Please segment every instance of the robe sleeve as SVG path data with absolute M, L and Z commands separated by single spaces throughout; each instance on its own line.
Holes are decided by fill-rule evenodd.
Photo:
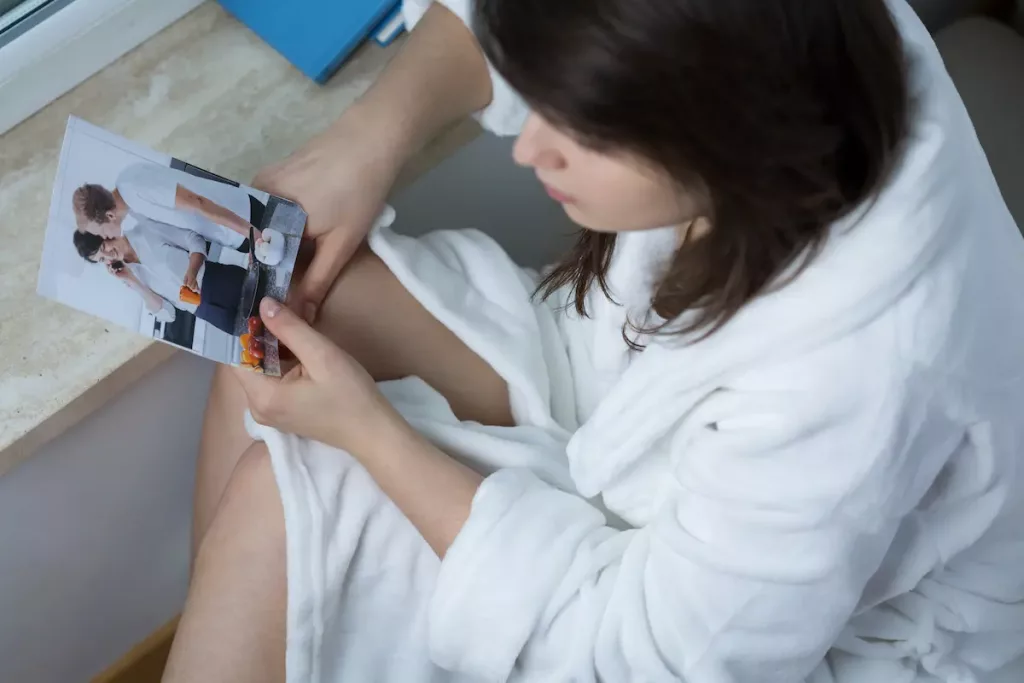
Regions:
M 517 135 L 521 131 L 530 110 L 522 99 L 496 71 L 492 65 L 488 64 L 492 82 L 493 96 L 491 103 L 484 109 L 477 113 L 477 118 L 483 127 L 498 135 L 505 136 Z M 407 29 L 411 31 L 419 21 L 434 0 L 403 0 L 403 12 Z M 436 0 L 445 6 L 463 21 L 467 26 L 471 26 L 472 0 Z
M 718 390 L 698 405 L 671 440 L 671 465 L 649 524 L 625 532 L 608 526 L 602 514 L 584 499 L 546 485 L 526 470 L 501 470 L 486 479 L 476 494 L 468 521 L 443 560 L 430 612 L 430 652 L 439 666 L 501 681 L 518 672 L 530 680 L 618 681 L 709 681 L 739 683 L 794 683 L 810 675 L 849 621 L 871 577 L 879 568 L 903 517 L 910 513 L 942 468 L 938 454 L 951 450 L 949 443 L 935 443 L 936 462 L 907 462 L 905 456 L 923 418 L 917 411 L 909 418 L 897 389 L 850 398 L 840 383 L 827 395 L 796 396 L 789 392 Z

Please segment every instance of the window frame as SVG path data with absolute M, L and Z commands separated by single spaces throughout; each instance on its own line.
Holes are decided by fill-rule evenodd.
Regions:
M 57 0 L 54 6 L 38 10 L 39 16 L 19 30 L 15 26 L 13 37 L 0 45 L 0 134 L 2 134 L 203 3 L 205 0 Z

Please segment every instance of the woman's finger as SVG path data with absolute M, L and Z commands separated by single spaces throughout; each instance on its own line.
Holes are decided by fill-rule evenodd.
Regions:
M 246 396 L 248 405 L 255 418 L 259 421 L 262 416 L 272 415 L 274 411 L 274 402 L 281 383 L 280 379 L 270 377 L 254 372 L 247 368 L 235 368 L 235 374 Z
M 314 373 L 322 369 L 328 355 L 336 350 L 332 342 L 315 330 L 293 311 L 274 299 L 264 298 L 260 307 L 261 317 L 267 329 L 277 337 L 296 357 L 305 368 Z

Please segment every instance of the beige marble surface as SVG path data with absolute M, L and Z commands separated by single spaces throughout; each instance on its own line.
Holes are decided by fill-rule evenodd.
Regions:
M 228 177 L 248 182 L 262 165 L 284 157 L 336 118 L 369 85 L 395 51 L 367 44 L 326 86 L 316 86 L 213 3 L 207 3 L 0 138 L 0 333 L 0 475 L 11 469 L 41 445 L 98 408 L 118 392 L 175 353 L 170 347 L 155 343 L 35 295 L 35 289 L 44 228 L 66 119 L 71 114 Z M 476 133 L 468 124 L 440 140 L 411 165 L 423 171 Z

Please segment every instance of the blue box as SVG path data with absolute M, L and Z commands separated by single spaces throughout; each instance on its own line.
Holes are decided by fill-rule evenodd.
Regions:
M 397 6 L 396 0 L 219 0 L 220 4 L 312 80 L 321 83 L 327 80 L 356 48 Z

